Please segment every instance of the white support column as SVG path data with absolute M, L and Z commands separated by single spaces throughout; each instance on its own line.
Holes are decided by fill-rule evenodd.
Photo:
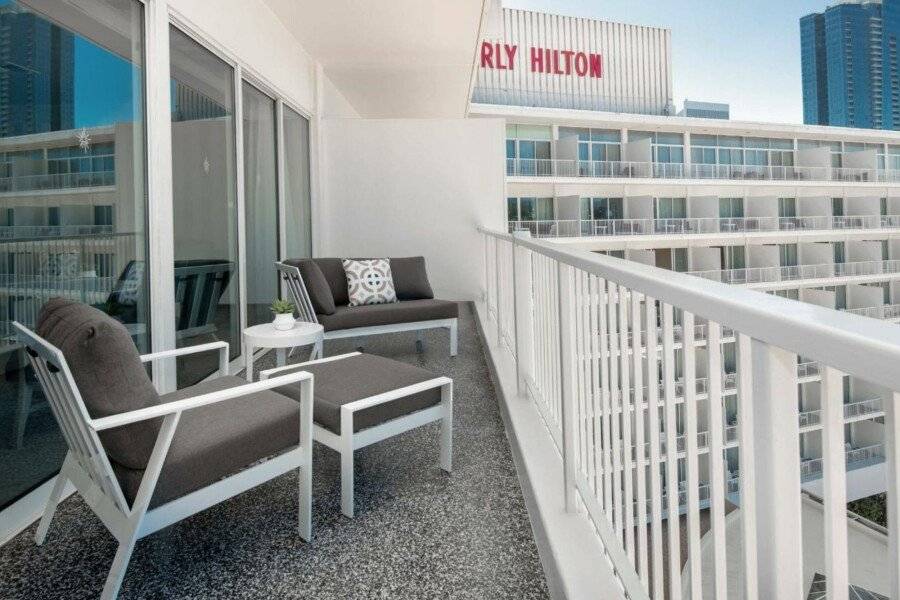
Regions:
M 756 340 L 752 340 L 752 403 L 754 422 L 754 459 L 756 471 L 756 519 L 759 598 L 803 598 L 803 585 L 801 519 L 801 484 L 800 480 L 797 363 L 795 354 Z
M 888 525 L 889 530 L 887 571 L 891 574 L 890 598 L 900 598 L 900 413 L 900 393 L 894 393 L 885 399 L 885 429 L 887 497 Z
M 517 384 L 517 390 L 520 396 L 526 391 L 526 378 L 533 378 L 533 357 L 534 337 L 532 306 L 532 294 L 533 284 L 532 280 L 531 251 L 514 244 L 514 262 L 513 266 L 515 325 Z M 513 234 L 514 238 L 530 238 L 530 231 L 518 231 Z
M 145 5 L 146 50 L 147 56 L 146 64 L 147 160 L 148 224 L 147 239 L 153 241 L 149 245 L 148 263 L 150 276 L 151 346 L 153 352 L 175 349 L 174 233 L 170 79 L 169 15 L 167 0 L 155 0 Z M 176 387 L 176 367 L 174 358 L 153 362 L 153 380 L 160 393 L 174 391 Z
M 559 319 L 560 371 L 564 480 L 565 505 L 568 512 L 577 512 L 576 470 L 576 448 L 575 444 L 576 418 L 575 404 L 576 400 L 575 382 L 577 377 L 575 351 L 574 312 L 572 267 L 557 262 L 558 297 Z
M 824 546 L 826 586 L 828 600 L 848 600 L 848 562 L 846 500 L 846 464 L 844 444 L 843 374 L 830 367 L 824 367 L 821 382 L 823 479 L 824 527 Z

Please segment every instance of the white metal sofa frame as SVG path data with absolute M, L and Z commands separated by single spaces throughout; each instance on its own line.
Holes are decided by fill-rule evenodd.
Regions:
M 54 485 L 34 538 L 38 546 L 43 543 L 67 482 L 71 482 L 85 501 L 119 543 L 101 598 L 111 600 L 117 596 L 136 541 L 146 536 L 294 469 L 299 470 L 299 536 L 307 542 L 311 538 L 312 393 L 313 379 L 311 373 L 301 372 L 97 419 L 90 417 L 61 351 L 19 323 L 14 323 L 68 446 L 68 451 Z M 296 383 L 301 385 L 299 446 L 196 491 L 154 508 L 149 508 L 163 465 L 182 412 L 277 387 Z M 164 418 L 133 505 L 129 506 L 97 433 L 102 431 L 156 418 Z M 228 343 L 214 342 L 185 348 L 140 356 L 143 362 L 215 350 L 220 351 L 219 374 L 228 374 Z
M 313 422 L 313 439 L 338 452 L 341 457 L 341 509 L 343 514 L 350 518 L 354 517 L 354 451 L 432 422 L 441 421 L 440 440 L 440 465 L 445 472 L 452 473 L 452 430 L 453 380 L 441 375 L 433 379 L 354 401 L 341 406 L 340 436 Z M 439 387 L 441 391 L 441 400 L 439 404 L 399 417 L 378 425 L 354 433 L 354 415 L 359 411 Z M 260 373 L 260 378 L 264 381 L 278 373 L 296 369 L 303 366 L 339 360 L 358 355 L 359 351 L 266 370 Z
M 421 351 L 424 346 L 424 331 L 428 329 L 445 328 L 449 330 L 450 343 L 450 356 L 457 356 L 458 350 L 458 318 L 452 318 L 371 326 L 329 331 L 324 331 L 324 339 L 352 338 L 409 331 L 417 331 L 417 347 Z M 298 312 L 300 320 L 313 323 L 319 323 L 299 268 L 278 261 L 275 264 L 281 278 L 290 292 Z M 319 349 L 320 358 L 325 350 Z

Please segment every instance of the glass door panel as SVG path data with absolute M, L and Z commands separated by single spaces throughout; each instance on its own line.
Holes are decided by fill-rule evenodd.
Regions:
M 278 281 L 275 273 L 274 264 L 278 258 L 278 223 L 276 121 L 276 105 L 274 100 L 247 82 L 242 82 L 244 180 L 244 196 L 246 232 L 246 251 L 247 325 L 255 325 L 273 320 L 268 307 L 278 295 Z
M 285 202 L 286 228 L 285 243 L 286 255 L 282 258 L 303 258 L 312 256 L 312 231 L 310 188 L 309 123 L 306 118 L 289 108 L 284 106 L 283 113 L 284 156 Z
M 42 306 L 52 297 L 61 297 L 94 306 L 124 323 L 140 352 L 149 351 L 149 326 L 146 221 L 144 72 L 143 5 L 133 0 L 105 0 L 94 14 L 83 11 L 80 1 L 35 2 L 0 1 L 0 191 L 0 362 L 3 366 L 0 398 L 0 510 L 56 474 L 67 449 L 54 418 L 11 326 L 13 319 L 33 329 Z M 31 7 L 35 4 L 65 9 L 46 16 Z
M 231 358 L 236 358 L 240 351 L 240 314 L 239 305 L 234 103 L 234 71 L 230 66 L 176 28 L 170 27 L 170 44 L 172 87 L 172 135 L 175 293 L 175 324 L 177 345 L 181 347 L 219 340 L 230 343 Z M 199 382 L 218 368 L 216 353 L 204 353 L 178 360 L 178 387 Z

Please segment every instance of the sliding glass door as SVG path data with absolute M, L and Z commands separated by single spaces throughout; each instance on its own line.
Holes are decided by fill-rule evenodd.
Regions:
M 253 325 L 273 320 L 268 307 L 278 294 L 278 287 L 274 264 L 278 258 L 278 195 L 276 108 L 276 101 L 245 81 L 242 85 L 244 189 L 246 236 L 247 325 Z
M 80 2 L 59 1 L 38 3 L 53 13 L 44 14 L 31 7 L 36 3 L 1 0 L 0 5 L 0 365 L 0 510 L 56 474 L 66 451 L 63 439 L 11 326 L 13 320 L 32 328 L 45 301 L 57 296 L 95 306 L 123 322 L 141 352 L 149 349 L 149 325 L 146 221 L 143 5 L 135 0 L 105 0 L 97 13 L 84 12 Z
M 238 258 L 238 215 L 236 199 L 235 119 L 234 108 L 235 73 L 234 68 L 176 28 L 170 27 L 173 195 L 174 231 L 175 326 L 177 346 L 181 347 L 219 340 L 229 342 L 232 358 L 240 354 L 240 314 Z M 202 353 L 178 361 L 178 388 L 197 383 L 218 369 L 216 353 Z
M 301 115 L 288 107 L 283 107 L 284 186 L 285 196 L 282 200 L 285 205 L 285 258 L 303 258 L 312 256 L 312 221 L 310 197 L 310 163 L 309 140 L 309 121 Z

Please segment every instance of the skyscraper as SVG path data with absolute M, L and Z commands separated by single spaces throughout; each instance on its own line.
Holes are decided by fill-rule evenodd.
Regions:
M 869 128 L 900 129 L 900 81 L 898 77 L 897 38 L 900 34 L 900 0 L 847 0 L 827 8 L 824 12 L 807 15 L 800 20 L 804 123 Z
M 72 34 L 31 12 L 21 10 L 16 4 L 0 5 L 0 138 L 74 128 L 74 38 Z

